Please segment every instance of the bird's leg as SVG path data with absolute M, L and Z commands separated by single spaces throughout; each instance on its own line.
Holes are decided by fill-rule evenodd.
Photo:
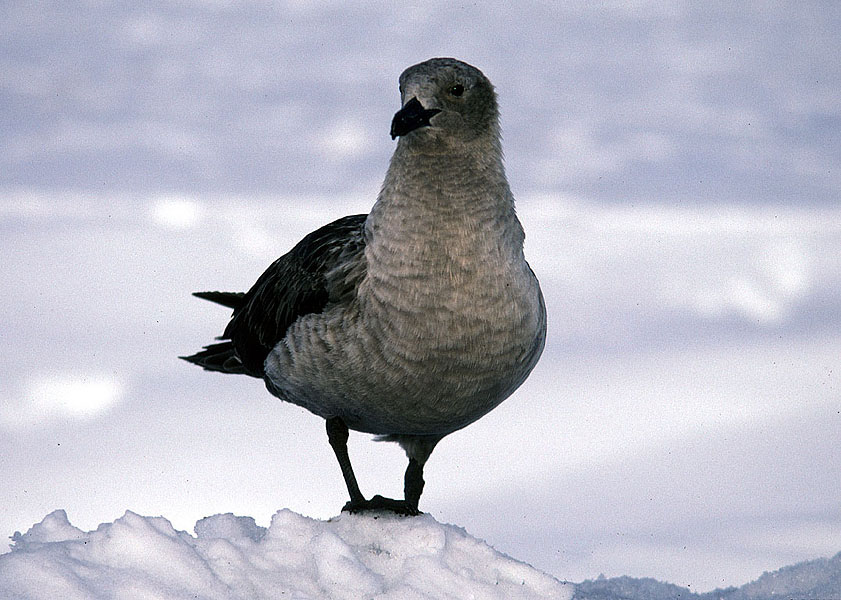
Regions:
M 404 479 L 404 500 L 396 500 L 376 495 L 369 500 L 365 499 L 360 490 L 350 462 L 347 447 L 348 429 L 342 418 L 334 417 L 326 420 L 326 427 L 329 441 L 339 463 L 351 499 L 341 510 L 353 513 L 368 511 L 385 510 L 404 515 L 419 515 L 418 503 L 424 486 L 422 474 L 424 464 L 437 440 L 411 445 L 412 451 Z M 416 454 L 415 449 L 421 449 Z
M 414 458 L 410 458 L 409 463 L 404 476 L 404 496 L 406 504 L 417 510 L 420 497 L 424 487 L 423 472 L 423 464 Z
M 397 500 L 377 495 L 368 500 L 357 502 L 351 501 L 342 509 L 352 513 L 376 510 L 386 510 L 402 515 L 413 516 L 421 514 L 418 504 L 424 485 L 422 474 L 423 470 L 423 463 L 414 457 L 409 460 L 404 479 L 404 500 Z
M 339 463 L 350 497 L 350 501 L 346 503 L 342 510 L 353 513 L 376 510 L 387 510 L 398 514 L 411 515 L 419 514 L 415 504 L 414 508 L 408 505 L 407 501 L 390 499 L 379 495 L 375 496 L 369 500 L 365 499 L 360 490 L 350 462 L 347 448 L 348 428 L 342 419 L 338 417 L 328 418 L 326 424 L 328 439 Z
M 328 439 L 339 463 L 350 497 L 349 505 L 364 503 L 365 500 L 360 490 L 349 459 L 347 444 L 349 433 L 346 425 L 341 418 L 337 417 L 327 418 L 326 425 Z

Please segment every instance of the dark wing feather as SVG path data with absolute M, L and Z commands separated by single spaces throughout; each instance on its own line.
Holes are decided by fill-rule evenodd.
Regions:
M 354 292 L 365 271 L 364 244 L 364 225 L 367 215 L 352 215 L 333 222 L 307 235 L 292 250 L 275 261 L 262 275 L 242 299 L 242 304 L 236 309 L 221 339 L 231 339 L 237 357 L 246 373 L 258 377 L 263 376 L 263 364 L 268 354 L 284 336 L 289 326 L 298 318 L 307 314 L 321 312 L 328 303 L 340 301 Z

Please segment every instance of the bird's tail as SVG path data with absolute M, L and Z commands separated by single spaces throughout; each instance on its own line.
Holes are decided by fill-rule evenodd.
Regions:
M 229 341 L 223 342 L 206 346 L 203 351 L 190 356 L 180 356 L 179 358 L 202 367 L 204 370 L 235 374 L 247 374 L 240 360 L 236 354 L 233 343 Z
M 190 356 L 180 356 L 179 358 L 202 367 L 204 370 L 235 374 L 247 374 L 239 358 L 231 341 L 226 341 L 205 346 L 203 350 Z M 206 292 L 194 292 L 194 296 L 222 305 L 235 310 L 242 306 L 245 294 L 241 292 L 204 291 Z
M 231 292 L 209 291 L 203 292 L 194 292 L 193 295 L 199 298 L 203 299 L 234 309 L 239 308 L 243 303 L 245 294 L 242 292 Z

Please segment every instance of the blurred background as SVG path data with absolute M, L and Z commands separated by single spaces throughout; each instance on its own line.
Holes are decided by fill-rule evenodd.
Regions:
M 526 254 L 541 280 L 550 314 L 545 356 L 521 390 L 482 420 L 442 441 L 429 461 L 422 507 L 440 521 L 455 523 L 507 553 L 569 581 L 616 575 L 650 576 L 701 591 L 748 582 L 768 569 L 841 551 L 841 257 L 841 5 L 831 2 L 590 2 L 568 7 L 553 3 L 395 3 L 174 1 L 144 2 L 5 2 L 0 7 L 0 436 L 0 536 L 26 529 L 55 508 L 65 508 L 73 524 L 87 530 L 130 511 L 166 517 L 184 531 L 205 515 L 227 512 L 253 516 L 262 526 L 282 506 L 319 519 L 336 516 L 347 495 L 319 418 L 273 399 L 257 380 L 206 373 L 179 360 L 223 332 L 228 311 L 189 296 L 196 289 L 246 290 L 267 265 L 315 227 L 341 216 L 370 210 L 394 146 L 387 132 L 398 103 L 397 79 L 402 69 L 433 56 L 454 56 L 477 66 L 495 83 L 500 99 L 507 171 L 527 234 Z M 401 494 L 405 459 L 397 446 L 354 434 L 350 451 L 364 493 Z

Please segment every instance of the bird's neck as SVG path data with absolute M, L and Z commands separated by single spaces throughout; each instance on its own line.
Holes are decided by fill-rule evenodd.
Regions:
M 413 145 L 401 139 L 392 158 L 377 204 L 382 209 L 398 208 L 405 215 L 437 214 L 453 219 L 478 217 L 487 212 L 507 214 L 513 210 L 513 202 L 506 178 L 499 144 L 492 141 L 445 152 L 424 152 L 424 148 Z
M 413 151 L 409 157 L 399 145 L 392 160 L 380 195 L 368 218 L 366 226 L 369 261 L 394 260 L 419 267 L 446 268 L 453 260 L 484 261 L 490 256 L 498 256 L 500 260 L 522 258 L 523 230 L 515 215 L 513 198 L 507 185 L 500 152 L 473 152 L 424 155 Z

